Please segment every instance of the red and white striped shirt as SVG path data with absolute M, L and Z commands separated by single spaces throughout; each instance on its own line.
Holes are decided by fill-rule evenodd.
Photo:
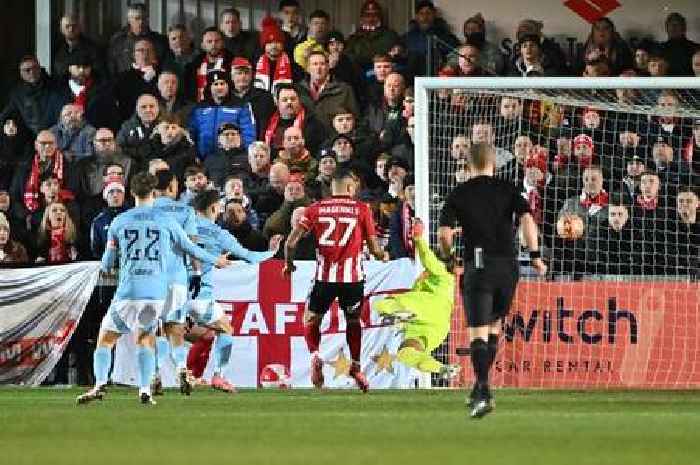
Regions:
M 363 242 L 371 236 L 376 235 L 374 222 L 369 206 L 348 196 L 335 196 L 314 203 L 307 208 L 303 217 L 300 222 L 301 227 L 312 233 L 316 239 L 317 255 L 317 268 L 315 277 L 317 281 L 339 283 L 353 283 L 363 281 L 365 276 L 363 266 Z

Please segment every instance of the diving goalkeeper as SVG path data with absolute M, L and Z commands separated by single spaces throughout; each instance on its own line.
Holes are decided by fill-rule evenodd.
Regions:
M 460 365 L 445 365 L 431 356 L 431 352 L 443 342 L 448 333 L 454 304 L 455 277 L 440 260 L 436 257 L 423 237 L 423 224 L 417 218 L 412 227 L 413 238 L 416 250 L 425 270 L 417 280 L 410 291 L 400 294 L 390 296 L 375 303 L 375 309 L 386 321 L 399 322 L 403 326 L 404 338 L 397 355 L 399 362 L 424 372 L 437 373 L 446 378 L 456 377 L 460 369 Z

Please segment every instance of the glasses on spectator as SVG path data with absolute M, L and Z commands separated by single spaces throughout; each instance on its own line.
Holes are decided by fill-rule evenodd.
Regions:
M 123 172 L 120 170 L 108 170 L 106 174 L 108 176 L 123 176 Z
M 95 142 L 104 144 L 113 142 L 116 140 L 113 138 L 98 138 L 100 139 L 95 139 Z

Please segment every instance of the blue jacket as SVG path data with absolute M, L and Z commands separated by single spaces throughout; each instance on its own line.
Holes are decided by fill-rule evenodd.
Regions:
M 216 105 L 210 102 L 204 102 L 193 109 L 189 123 L 189 130 L 192 138 L 196 145 L 199 158 L 203 160 L 218 150 L 218 140 L 217 131 L 222 123 L 232 123 L 240 127 L 241 141 L 241 148 L 246 149 L 256 138 L 256 129 L 252 109 L 249 103 L 246 107 L 237 107 L 225 105 Z
M 91 224 L 90 237 L 90 247 L 93 257 L 94 258 L 99 260 L 102 256 L 105 249 L 107 238 L 107 233 L 110 225 L 115 217 L 128 209 L 127 207 L 105 207 L 95 218 Z

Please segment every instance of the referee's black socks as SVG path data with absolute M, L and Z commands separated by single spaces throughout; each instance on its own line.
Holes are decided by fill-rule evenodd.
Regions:
M 494 362 L 497 353 L 499 336 L 495 334 L 489 334 L 488 339 L 488 349 L 489 365 L 489 369 L 491 368 Z
M 490 365 L 489 348 L 487 342 L 480 338 L 476 338 L 471 343 L 471 358 L 473 367 L 476 377 L 476 381 L 481 388 L 488 387 L 489 373 Z

